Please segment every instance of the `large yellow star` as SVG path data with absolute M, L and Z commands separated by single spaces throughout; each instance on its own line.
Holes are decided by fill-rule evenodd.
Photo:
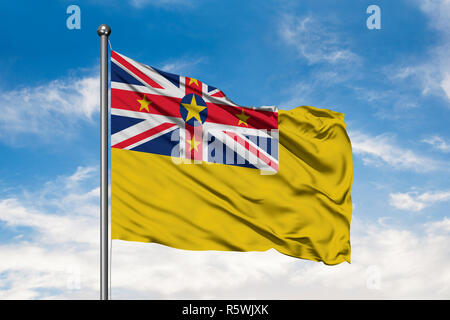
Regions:
M 194 135 L 193 135 L 191 140 L 189 141 L 188 139 L 189 145 L 190 143 L 190 147 L 189 151 L 192 151 L 190 150 L 195 149 L 195 151 L 198 151 L 198 146 L 201 142 L 200 141 L 196 141 Z
M 190 77 L 189 84 L 187 85 L 192 85 L 190 84 L 194 83 L 197 85 L 195 86 L 199 86 L 198 81 L 197 79 L 191 78 Z
M 247 121 L 249 117 L 250 119 L 250 116 L 249 116 L 244 113 L 244 109 L 242 109 L 242 113 L 240 114 L 234 114 L 239 118 L 238 125 L 238 126 L 242 124 L 245 124 L 243 125 L 248 126 Z
M 148 113 L 149 111 L 149 107 L 148 107 L 151 103 L 151 101 L 146 99 L 146 96 L 144 95 L 142 100 L 137 100 L 140 104 L 139 112 L 140 110 L 141 112 L 144 108 Z
M 190 104 L 184 103 L 181 104 L 186 108 L 186 109 L 188 112 L 188 114 L 185 121 L 187 122 L 188 121 L 192 118 L 193 118 L 197 119 L 200 123 L 202 122 L 201 118 L 199 114 L 202 111 L 207 108 L 205 106 L 197 105 L 195 97 L 193 94 L 192 99 Z

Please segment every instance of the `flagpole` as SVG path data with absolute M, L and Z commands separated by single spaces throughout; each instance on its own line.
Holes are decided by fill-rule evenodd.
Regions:
M 100 37 L 100 116 L 101 120 L 100 131 L 100 162 L 101 166 L 100 173 L 100 300 L 108 300 L 109 296 L 108 257 L 109 254 L 108 249 L 109 242 L 108 231 L 108 39 L 111 32 L 111 28 L 107 24 L 103 24 L 98 27 L 97 32 Z

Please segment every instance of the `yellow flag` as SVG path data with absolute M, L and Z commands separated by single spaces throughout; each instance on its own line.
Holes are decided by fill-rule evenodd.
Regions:
M 302 106 L 289 111 L 279 110 L 278 115 L 279 143 L 278 150 L 278 171 L 269 175 L 246 167 L 200 161 L 196 163 L 181 163 L 171 156 L 116 148 L 111 148 L 111 227 L 112 239 L 158 243 L 176 248 L 191 250 L 262 251 L 273 248 L 284 254 L 300 258 L 323 262 L 331 265 L 350 260 L 350 225 L 352 212 L 351 191 L 353 173 L 351 144 L 347 134 L 343 114 L 307 106 Z M 240 127 L 251 125 L 251 120 L 242 108 L 242 113 L 236 115 Z M 196 115 L 202 121 L 204 115 L 196 100 L 190 97 L 185 104 L 199 108 Z M 193 152 L 199 145 L 188 140 L 185 147 Z

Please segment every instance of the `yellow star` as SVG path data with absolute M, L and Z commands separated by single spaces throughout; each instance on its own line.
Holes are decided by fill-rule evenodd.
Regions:
M 195 97 L 193 94 L 191 104 L 183 103 L 182 104 L 186 109 L 188 112 L 188 114 L 185 121 L 187 122 L 188 121 L 192 118 L 193 118 L 197 119 L 200 123 L 202 122 L 201 118 L 199 114 L 202 111 L 207 108 L 205 106 L 201 106 L 197 105 Z
M 247 121 L 248 117 L 249 118 L 251 117 L 249 116 L 244 113 L 244 109 L 242 109 L 242 113 L 240 114 L 234 114 L 239 118 L 238 125 L 238 126 L 242 124 L 245 124 L 243 125 L 248 126 Z
M 151 103 L 151 101 L 146 99 L 146 96 L 144 95 L 142 100 L 137 100 L 140 104 L 139 112 L 140 110 L 141 112 L 144 108 L 147 112 L 149 112 L 149 108 L 148 107 Z
M 198 146 L 201 142 L 200 141 L 196 141 L 194 136 L 191 137 L 193 138 L 189 141 L 188 139 L 189 145 L 190 143 L 190 148 L 189 150 L 195 149 L 195 151 L 198 151 Z
M 191 78 L 190 77 L 189 84 L 187 85 L 192 85 L 190 84 L 194 83 L 197 85 L 195 86 L 199 86 L 198 81 L 197 79 Z

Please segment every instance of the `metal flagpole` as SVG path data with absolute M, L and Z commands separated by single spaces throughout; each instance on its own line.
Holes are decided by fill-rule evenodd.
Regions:
M 100 300 L 108 300 L 109 287 L 108 276 L 108 247 L 109 243 L 108 230 L 108 39 L 112 29 L 107 24 L 101 24 L 97 30 L 97 32 L 100 37 L 100 110 L 101 123 L 100 130 L 100 160 L 101 164 L 100 175 Z

